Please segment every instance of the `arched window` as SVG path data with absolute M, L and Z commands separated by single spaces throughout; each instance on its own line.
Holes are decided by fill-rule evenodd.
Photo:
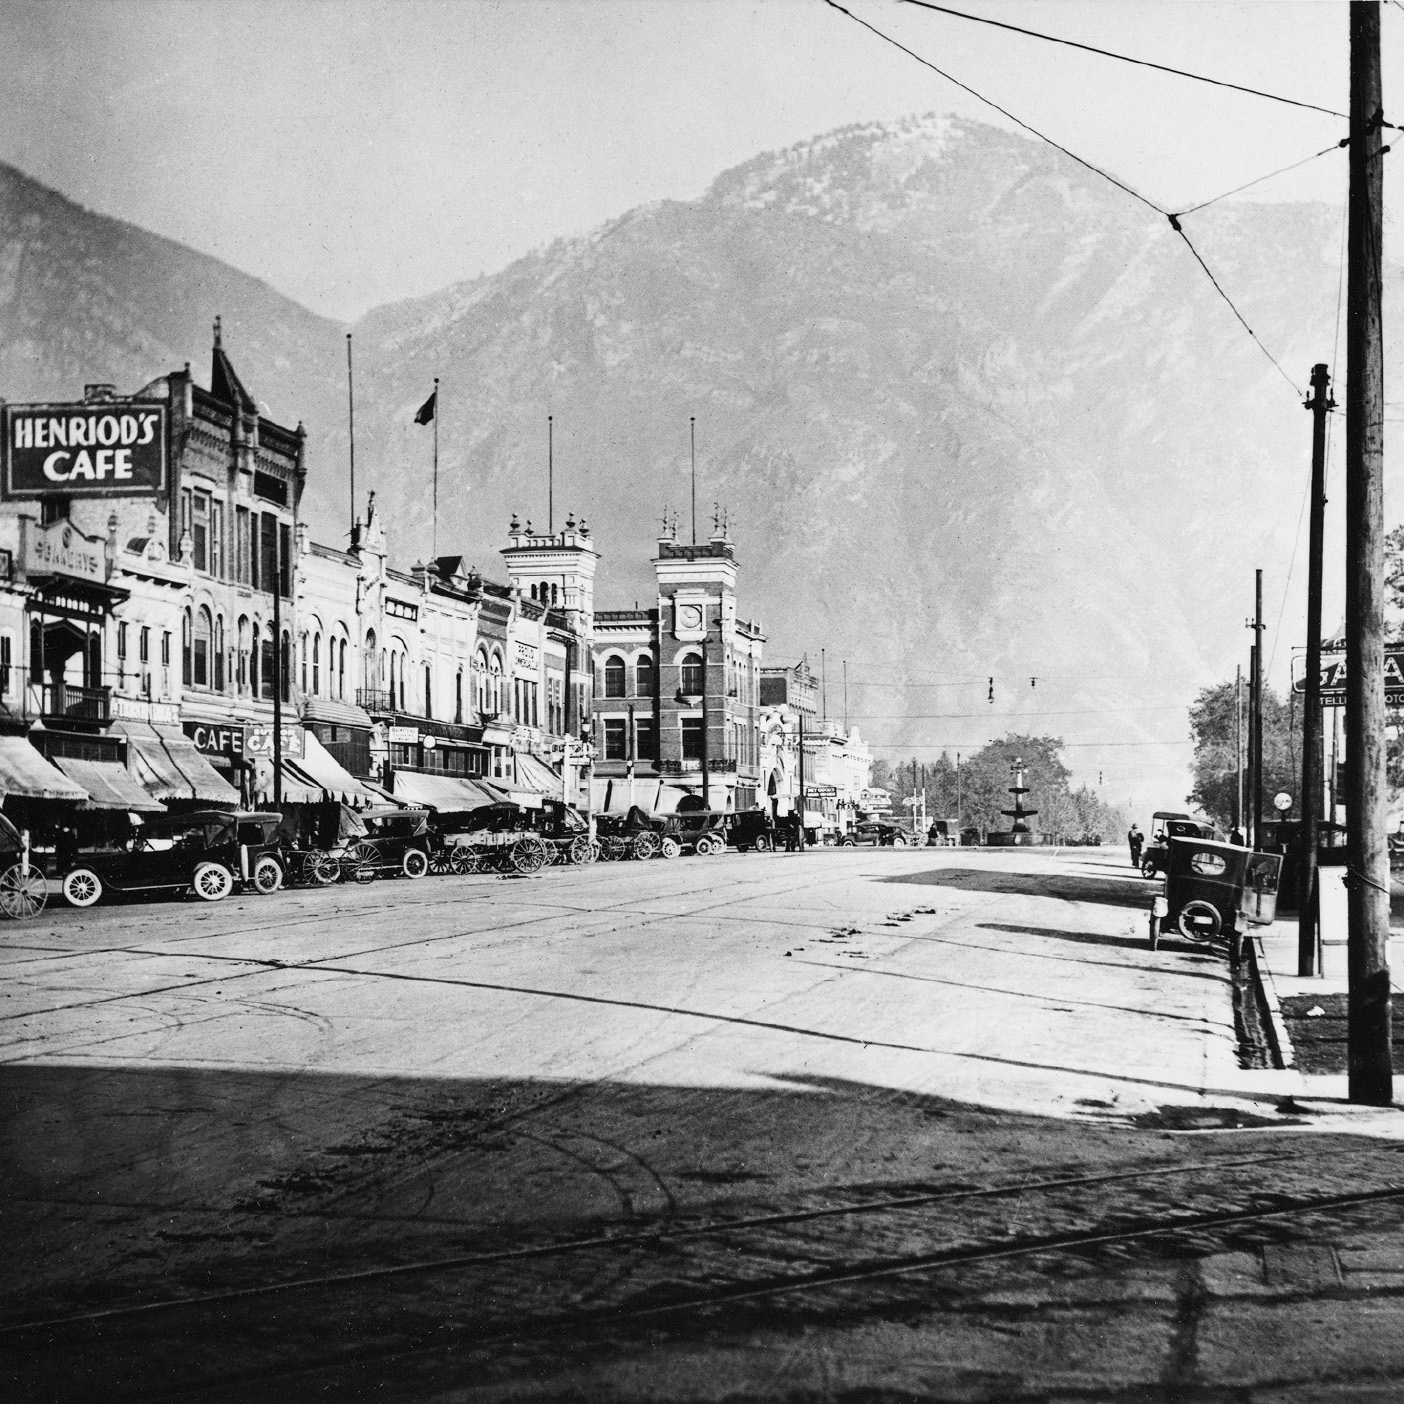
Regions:
M 192 682 L 192 623 L 190 610 L 186 609 L 183 614 L 182 627 L 182 681 L 185 686 L 190 686 Z
M 250 666 L 250 624 L 247 616 L 241 616 L 237 623 L 236 687 L 239 694 L 246 694 L 251 687 Z
M 635 672 L 636 695 L 643 697 L 653 697 L 655 675 L 652 657 L 645 653 L 637 660 Z
M 301 689 L 304 694 L 308 694 L 309 668 L 309 654 L 308 635 L 305 629 L 300 636 L 301 676 Z
M 701 656 L 695 653 L 688 653 L 681 661 L 681 673 L 680 690 L 684 696 L 702 696 L 704 689 L 704 671 Z
M 367 630 L 363 663 L 364 665 L 363 687 L 368 690 L 373 690 L 379 687 L 377 643 L 375 630 Z
M 494 650 L 489 662 L 489 677 L 488 710 L 491 715 L 499 715 L 502 710 L 502 661 L 500 655 Z
M 36 622 L 32 622 L 30 628 L 30 678 L 32 682 L 42 682 L 44 677 L 44 655 L 42 626 Z
M 389 655 L 389 670 L 388 679 L 390 707 L 393 709 L 396 705 L 398 660 L 398 655 L 392 650 Z
M 553 583 L 550 587 L 550 602 L 553 607 L 558 604 L 558 589 L 557 585 Z
M 321 646 L 322 640 L 320 632 L 313 634 L 311 654 L 312 662 L 312 695 L 319 696 L 321 691 L 320 680 L 321 658 Z
M 291 683 L 292 661 L 292 640 L 290 631 L 284 630 L 281 637 L 279 656 L 279 672 L 281 696 L 284 703 L 290 702 L 292 694 Z
M 460 668 L 456 674 L 455 689 L 455 722 L 461 724 L 463 720 L 463 674 Z
M 423 716 L 431 719 L 433 715 L 432 704 L 432 667 L 426 663 L 423 668 Z
M 536 583 L 532 583 L 530 587 L 530 596 L 532 600 L 538 600 L 538 587 Z
M 625 662 L 619 655 L 612 655 L 606 661 L 604 669 L 604 695 L 608 698 L 622 698 L 626 695 L 625 680 Z
M 225 629 L 222 615 L 217 615 L 214 624 L 213 653 L 213 687 L 220 692 L 225 691 L 226 681 Z
M 488 709 L 488 667 L 486 653 L 479 648 L 473 661 L 474 689 L 474 704 L 476 712 L 480 717 L 486 714 Z
M 343 636 L 338 643 L 338 656 L 336 690 L 336 698 L 341 701 L 345 701 L 345 691 L 347 652 L 348 641 Z
M 258 696 L 267 698 L 270 703 L 273 699 L 273 625 L 265 624 L 263 630 L 263 638 L 258 663 Z

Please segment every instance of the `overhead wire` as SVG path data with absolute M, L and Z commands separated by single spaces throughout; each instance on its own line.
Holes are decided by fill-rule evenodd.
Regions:
M 1116 60 L 1292 106 L 1344 119 L 1347 114 L 1304 101 L 1119 53 L 1065 38 L 1025 28 L 1002 21 L 957 10 L 925 0 L 902 0 L 907 4 L 1009 31 Z
M 1157 214 L 1167 219 L 1238 322 L 1299 398 L 1302 392 L 1300 388 L 1253 330 L 1180 225 L 1177 214 L 1164 208 L 1103 168 L 1077 154 L 909 47 L 848 9 L 837 0 L 822 0 L 825 4 L 983 103 L 1084 168 L 1099 176 Z M 1345 116 L 1325 109 L 1319 109 L 1333 116 Z

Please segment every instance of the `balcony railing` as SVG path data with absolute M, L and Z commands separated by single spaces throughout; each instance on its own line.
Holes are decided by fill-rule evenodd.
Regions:
M 665 759 L 657 762 L 659 773 L 674 775 L 699 773 L 702 765 L 701 759 L 693 757 L 686 757 L 681 759 Z M 708 759 L 707 768 L 710 774 L 732 773 L 737 770 L 737 759 L 721 757 Z
M 42 715 L 46 717 L 61 717 L 86 721 L 105 722 L 110 720 L 110 687 L 90 688 L 55 682 L 42 684 Z
M 392 693 L 389 689 L 359 688 L 356 693 L 356 704 L 368 712 L 391 712 L 396 710 Z

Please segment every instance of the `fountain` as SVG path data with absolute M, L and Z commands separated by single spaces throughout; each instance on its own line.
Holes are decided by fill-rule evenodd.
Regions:
M 1010 767 L 1014 783 L 1008 788 L 1014 797 L 1014 807 L 1000 812 L 1014 820 L 1008 830 L 988 833 L 986 841 L 988 846 L 1033 846 L 1040 843 L 1042 835 L 1030 829 L 1025 820 L 1038 813 L 1037 809 L 1025 807 L 1022 797 L 1030 791 L 1025 783 L 1026 773 L 1022 758 L 1015 758 Z

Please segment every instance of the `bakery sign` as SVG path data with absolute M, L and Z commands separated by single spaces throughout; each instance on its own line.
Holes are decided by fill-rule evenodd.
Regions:
M 6 498 L 153 496 L 166 491 L 166 406 L 157 402 L 118 401 L 95 403 L 6 405 L 0 423 L 0 496 Z
M 100 537 L 88 537 L 65 519 L 43 528 L 29 518 L 22 518 L 20 562 L 25 574 L 30 577 L 61 576 L 87 582 L 100 583 L 108 579 L 106 541 Z

